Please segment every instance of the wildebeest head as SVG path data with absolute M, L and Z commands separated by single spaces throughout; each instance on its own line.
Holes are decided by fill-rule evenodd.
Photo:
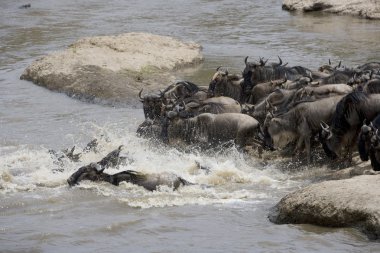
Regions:
M 252 82 L 252 78 L 254 71 L 260 67 L 265 65 L 265 62 L 261 61 L 260 63 L 256 62 L 248 62 L 248 56 L 244 59 L 245 67 L 242 73 L 244 81 L 244 86 L 245 90 L 251 90 L 254 85 Z
M 320 122 L 321 130 L 319 134 L 319 138 L 326 155 L 332 159 L 336 159 L 337 157 L 337 155 L 334 150 L 336 150 L 336 146 L 339 145 L 334 141 L 329 141 L 333 139 L 333 134 L 328 124 L 324 123 L 326 122 Z
M 220 65 L 216 70 L 216 72 L 213 76 L 210 82 L 208 91 L 210 96 L 212 97 L 215 96 L 222 96 L 225 89 L 225 85 L 226 85 L 228 78 L 228 70 L 223 68 L 222 69 Z
M 100 165 L 96 163 L 91 163 L 91 164 L 84 166 L 80 168 L 67 179 L 68 185 L 72 186 L 78 183 L 83 180 L 100 181 L 102 180 L 103 173 L 102 173 L 104 169 L 102 169 Z
M 368 126 L 365 119 L 364 121 L 360 131 L 358 139 L 358 148 L 360 157 L 362 161 L 367 161 L 368 159 L 370 146 L 371 144 L 371 139 L 376 130 L 371 122 Z
M 143 96 L 141 95 L 143 90 L 142 88 L 139 93 L 139 98 L 143 105 L 143 108 L 145 119 L 150 119 L 154 120 L 160 117 L 161 112 L 162 108 L 162 94 L 158 95 L 159 94 L 146 94 Z

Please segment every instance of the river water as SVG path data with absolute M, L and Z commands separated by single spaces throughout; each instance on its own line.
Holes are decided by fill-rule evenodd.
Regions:
M 207 85 L 214 70 L 219 64 L 230 68 L 230 72 L 239 72 L 244 68 L 243 60 L 246 55 L 256 59 L 261 55 L 275 62 L 278 54 L 290 65 L 300 65 L 315 68 L 328 62 L 329 57 L 335 64 L 342 59 L 344 65 L 352 66 L 380 58 L 380 22 L 341 16 L 315 14 L 303 15 L 281 11 L 281 0 L 234 1 L 230 0 L 194 0 L 138 1 L 108 0 L 65 1 L 33 0 L 29 9 L 18 9 L 26 1 L 2 0 L 0 6 L 0 252 L 252 252 L 380 252 L 378 243 L 368 241 L 366 237 L 354 229 L 331 229 L 305 225 L 274 225 L 267 220 L 269 209 L 288 193 L 311 182 L 325 168 L 313 168 L 291 171 L 284 169 L 280 162 L 268 163 L 239 153 L 233 148 L 213 153 L 185 152 L 162 146 L 136 137 L 135 131 L 143 116 L 141 108 L 122 108 L 85 103 L 20 80 L 21 73 L 33 60 L 51 51 L 59 50 L 83 36 L 110 35 L 138 31 L 167 35 L 202 44 L 205 61 L 197 70 L 183 73 L 182 77 L 202 85 Z M 107 184 L 85 182 L 71 189 L 66 184 L 67 177 L 81 166 L 100 159 L 121 144 L 125 145 L 125 152 L 132 161 L 120 168 L 149 172 L 173 172 L 199 185 L 182 188 L 174 192 L 165 187 L 153 193 L 127 183 L 117 187 Z M 60 150 L 75 145 L 79 151 L 93 138 L 99 139 L 99 153 L 86 153 L 78 163 L 65 160 L 60 164 L 49 154 L 48 149 Z M 195 160 L 210 167 L 212 171 L 208 175 L 196 168 Z M 118 172 L 111 168 L 110 173 Z

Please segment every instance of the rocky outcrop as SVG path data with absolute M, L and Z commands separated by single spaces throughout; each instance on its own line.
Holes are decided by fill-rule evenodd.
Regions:
M 35 61 L 26 69 L 20 78 L 31 81 L 52 90 L 66 93 L 74 97 L 100 102 L 130 104 L 137 101 L 137 96 L 140 89 L 149 90 L 155 90 L 165 87 L 175 79 L 175 71 L 182 68 L 197 65 L 202 61 L 201 46 L 195 43 L 185 43 L 173 38 L 169 37 L 143 33 L 129 33 L 116 36 L 107 36 L 82 38 L 62 51 L 54 52 Z
M 314 184 L 290 194 L 284 197 L 270 212 L 269 218 L 272 222 L 280 224 L 290 223 L 297 224 L 311 224 L 330 227 L 356 227 L 368 235 L 370 239 L 380 239 L 380 174 L 376 175 L 363 175 L 348 179 L 327 181 Z
M 315 11 L 321 11 L 340 14 L 345 14 L 359 16 L 364 18 L 373 19 L 380 19 L 380 1 L 376 0 L 284 0 L 283 3 L 282 8 L 286 10 L 293 11 L 298 10 L 306 12 Z

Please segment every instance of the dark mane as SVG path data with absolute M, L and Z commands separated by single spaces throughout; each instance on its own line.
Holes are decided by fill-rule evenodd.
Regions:
M 233 81 L 238 81 L 242 78 L 238 75 L 234 74 L 230 75 L 227 76 L 228 80 Z
M 349 130 L 351 126 L 349 120 L 353 115 L 355 113 L 358 115 L 360 124 L 364 119 L 363 113 L 361 112 L 359 107 L 361 103 L 366 101 L 368 97 L 364 92 L 358 91 L 354 91 L 341 99 L 338 103 L 336 107 L 336 111 L 333 117 L 332 122 L 332 132 L 338 136 L 343 136 Z

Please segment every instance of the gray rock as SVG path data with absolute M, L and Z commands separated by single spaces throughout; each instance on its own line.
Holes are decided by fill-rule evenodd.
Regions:
M 63 92 L 71 96 L 96 102 L 104 102 L 108 104 L 133 104 L 137 102 L 137 96 L 140 89 L 144 87 L 144 91 L 155 90 L 165 87 L 175 80 L 175 70 L 196 65 L 203 61 L 203 57 L 201 53 L 201 46 L 195 43 L 185 43 L 170 37 L 143 33 L 128 33 L 116 36 L 106 36 L 85 38 L 81 39 L 62 51 L 51 53 L 33 62 L 24 72 L 20 78 L 30 81 L 54 91 Z
M 270 212 L 269 217 L 270 221 L 279 224 L 293 223 L 294 224 L 311 224 L 329 227 L 355 227 L 367 234 L 370 239 L 380 239 L 380 174 L 376 175 L 363 175 L 348 179 L 328 181 L 314 184 L 290 194 L 284 197 Z
M 282 8 L 286 10 L 293 11 L 302 11 L 306 12 L 317 11 L 322 11 L 331 13 L 352 15 L 370 19 L 380 19 L 380 2 L 372 0 L 283 0 Z

